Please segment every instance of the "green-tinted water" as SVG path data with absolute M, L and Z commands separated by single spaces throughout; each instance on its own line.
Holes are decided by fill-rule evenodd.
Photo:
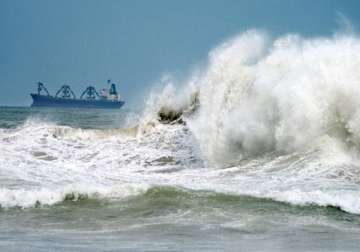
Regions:
M 185 125 L 164 125 L 152 126 L 136 137 L 120 128 L 136 125 L 137 115 L 128 111 L 75 110 L 12 108 L 0 108 L 0 251 L 358 251 L 360 244 L 360 217 L 356 213 L 357 201 L 351 197 L 356 194 L 357 186 L 353 181 L 343 182 L 338 177 L 333 180 L 298 180 L 289 184 L 280 174 L 284 172 L 290 173 L 299 159 L 295 157 L 272 159 L 267 163 L 268 157 L 227 169 L 206 168 L 198 154 L 196 144 Z M 255 170 L 272 164 L 269 170 Z M 343 197 L 337 198 L 338 193 L 342 193 Z M 330 188 L 330 182 L 337 186 Z M 317 183 L 323 187 L 314 187 Z

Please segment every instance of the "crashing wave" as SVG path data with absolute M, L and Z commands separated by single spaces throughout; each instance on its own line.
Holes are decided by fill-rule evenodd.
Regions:
M 124 199 L 128 197 L 137 195 L 145 192 L 149 188 L 145 185 L 138 184 L 137 186 L 133 185 L 119 185 L 111 187 L 97 186 L 92 187 L 88 185 L 75 184 L 71 185 L 68 185 L 62 188 L 44 188 L 27 190 L 21 189 L 6 189 L 4 188 L 0 189 L 0 208 L 5 208 L 18 207 L 23 208 L 39 206 L 48 206 L 67 201 L 77 201 L 89 199 L 96 199 L 115 200 Z
M 186 87 L 180 93 L 171 85 L 167 86 L 151 107 L 157 111 L 159 120 L 166 123 L 184 120 L 183 116 L 188 110 L 193 115 L 184 119 L 191 130 L 197 139 L 203 154 L 210 164 L 221 166 L 225 164 L 235 164 L 243 160 L 276 151 L 285 154 L 305 150 L 327 136 L 337 139 L 349 148 L 359 148 L 360 138 L 360 90 L 357 86 L 360 82 L 360 39 L 354 35 L 335 35 L 330 38 L 303 38 L 298 35 L 288 35 L 275 39 L 270 39 L 266 33 L 255 30 L 250 30 L 222 44 L 210 53 L 208 67 L 199 75 L 194 76 Z
M 151 186 L 162 185 L 220 193 L 268 198 L 300 205 L 315 204 L 323 206 L 335 206 L 352 213 L 360 213 L 359 193 L 360 169 L 359 155 L 360 133 L 360 90 L 357 86 L 360 82 L 360 40 L 354 35 L 335 36 L 330 38 L 303 38 L 297 35 L 289 35 L 274 39 L 262 32 L 251 30 L 228 41 L 211 51 L 207 68 L 191 77 L 188 84 L 179 89 L 171 80 L 167 82 L 163 91 L 151 95 L 138 126 L 127 129 L 80 129 L 41 122 L 29 122 L 17 129 L 0 130 L 0 152 L 1 176 L 0 201 L 2 206 L 33 206 L 37 204 L 55 204 L 62 201 L 90 197 L 111 198 L 113 187 L 126 180 L 131 186 L 143 181 Z M 86 189 L 72 188 L 73 183 L 90 185 Z M 24 182 L 24 189 L 13 188 L 19 181 Z

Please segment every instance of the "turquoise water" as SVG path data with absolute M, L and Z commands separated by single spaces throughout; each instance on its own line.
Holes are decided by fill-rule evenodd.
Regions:
M 271 187 L 259 181 L 266 179 L 271 182 L 279 171 L 284 172 L 296 157 L 287 157 L 275 162 L 273 157 L 264 157 L 256 162 L 257 166 L 266 166 L 266 162 L 274 163 L 270 170 L 262 171 L 263 175 L 245 171 L 254 165 L 250 161 L 233 168 L 209 168 L 199 153 L 194 140 L 186 125 L 158 125 L 139 136 L 128 130 L 139 123 L 140 113 L 129 111 L 74 110 L 15 108 L 0 108 L 0 250 L 5 251 L 358 251 L 360 244 L 360 217 L 354 210 L 344 211 L 348 205 L 324 203 L 317 199 L 306 202 L 295 202 L 276 196 L 282 188 Z M 347 190 L 352 191 L 355 181 L 347 184 L 338 184 L 340 192 Z M 310 191 L 309 187 L 298 185 L 297 190 Z M 324 188 L 324 197 L 330 197 Z

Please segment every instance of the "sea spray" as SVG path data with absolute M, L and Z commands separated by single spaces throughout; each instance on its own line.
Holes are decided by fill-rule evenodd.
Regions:
M 340 141 L 358 146 L 360 134 L 359 128 L 360 102 L 359 98 L 360 68 L 360 40 L 354 35 L 335 36 L 331 38 L 303 38 L 298 35 L 287 35 L 271 41 L 264 33 L 252 30 L 240 35 L 229 41 L 224 43 L 210 53 L 209 65 L 199 82 L 199 108 L 196 116 L 187 122 L 198 140 L 203 154 L 210 163 L 218 165 L 236 163 L 245 158 L 251 158 L 268 152 L 277 151 L 284 154 L 306 149 L 324 136 L 341 137 Z
M 208 67 L 190 77 L 188 83 L 178 88 L 171 80 L 166 82 L 164 91 L 153 94 L 144 113 L 134 116 L 115 127 L 105 127 L 109 119 L 123 114 L 107 114 L 104 121 L 97 112 L 87 111 L 85 117 L 77 117 L 78 111 L 62 111 L 56 120 L 29 117 L 26 121 L 14 128 L 0 130 L 0 163 L 1 205 L 8 207 L 28 207 L 40 204 L 52 205 L 65 200 L 87 198 L 123 200 L 122 190 L 115 189 L 127 184 L 131 189 L 143 184 L 146 189 L 161 186 L 234 195 L 246 195 L 304 205 L 335 206 L 352 213 L 360 213 L 359 195 L 360 167 L 358 156 L 359 130 L 358 92 L 359 44 L 357 37 L 353 35 L 336 36 L 329 38 L 302 38 L 297 35 L 289 35 L 276 39 L 270 39 L 265 33 L 251 30 L 232 39 L 210 52 Z M 79 118 L 75 125 L 71 118 Z M 89 118 L 92 122 L 93 128 L 89 127 Z
M 358 195 L 359 167 L 358 151 L 359 143 L 359 95 L 360 41 L 356 35 L 337 35 L 327 38 L 303 38 L 299 35 L 291 34 L 274 39 L 262 32 L 251 30 L 225 42 L 210 52 L 208 66 L 203 73 L 197 75 L 195 84 L 191 83 L 188 90 L 195 86 L 197 105 L 191 113 L 183 115 L 184 105 L 178 103 L 179 98 L 188 93 L 186 84 L 178 90 L 171 86 L 167 86 L 156 104 L 161 104 L 156 111 L 160 114 L 164 107 L 181 114 L 191 132 L 197 140 L 205 166 L 216 168 L 225 168 L 219 176 L 211 168 L 206 175 L 193 170 L 191 177 L 196 178 L 196 183 L 182 182 L 186 187 L 271 198 L 296 204 L 311 204 L 339 206 L 343 210 L 359 213 Z

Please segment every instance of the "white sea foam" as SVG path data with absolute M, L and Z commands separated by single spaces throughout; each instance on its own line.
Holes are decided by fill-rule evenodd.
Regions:
M 294 203 L 305 204 L 334 205 L 353 212 L 359 212 L 358 194 L 360 177 L 358 156 L 359 151 L 360 89 L 360 39 L 354 34 L 338 34 L 328 38 L 304 38 L 293 34 L 273 39 L 262 31 L 251 30 L 225 42 L 210 52 L 208 66 L 204 72 L 189 79 L 196 79 L 196 84 L 190 83 L 188 90 L 194 90 L 194 85 L 198 94 L 199 107 L 195 113 L 187 118 L 186 123 L 196 138 L 207 166 L 221 168 L 234 166 L 237 171 L 234 177 L 247 186 L 231 183 L 234 178 L 225 177 L 214 181 L 216 177 L 198 176 L 211 182 L 211 187 L 197 182 L 210 190 L 220 190 L 263 197 L 269 197 Z M 172 95 L 165 105 L 175 110 L 185 106 Z M 180 97 L 189 92 L 171 90 L 171 94 L 180 93 Z
M 102 198 L 121 198 L 140 193 L 154 185 L 178 186 L 193 189 L 269 198 L 296 204 L 311 204 L 336 206 L 353 213 L 360 213 L 360 165 L 358 156 L 360 139 L 360 88 L 360 41 L 355 35 L 346 35 L 312 39 L 289 35 L 273 40 L 263 32 L 253 30 L 244 33 L 224 43 L 210 52 L 208 67 L 203 71 L 189 78 L 189 82 L 178 89 L 168 77 L 165 81 L 168 85 L 162 92 L 152 95 L 138 127 L 127 129 L 84 130 L 37 120 L 29 120 L 20 128 L 0 130 L 0 204 L 4 207 L 21 206 L 25 207 L 37 204 L 53 204 L 63 200 L 71 193 Z M 197 95 L 198 105 L 194 113 L 185 113 L 186 125 L 163 125 L 157 121 L 159 109 L 164 108 L 182 113 L 193 105 L 193 95 Z
M 2 208 L 17 207 L 31 207 L 37 205 L 51 205 L 62 202 L 65 200 L 69 200 L 76 201 L 82 198 L 100 199 L 117 200 L 140 194 L 146 191 L 147 187 L 145 184 L 132 185 L 126 184 L 120 184 L 116 186 L 109 187 L 98 185 L 80 184 L 76 184 L 68 185 L 58 188 L 20 189 L 5 189 L 7 188 L 0 189 L 0 205 Z
M 163 183 L 167 179 L 157 173 L 181 169 L 190 168 L 201 160 L 194 160 L 189 132 L 179 125 L 166 129 L 166 126 L 158 125 L 137 137 L 137 129 L 119 129 L 91 130 L 77 129 L 66 126 L 60 126 L 45 122 L 30 120 L 18 128 L 0 132 L 0 204 L 3 208 L 15 206 L 26 207 L 38 204 L 53 204 L 62 201 L 69 194 L 81 195 L 89 197 L 110 198 L 120 199 L 132 193 L 134 194 L 142 192 L 149 186 Z
M 202 150 L 207 159 L 213 164 L 235 163 L 244 158 L 249 158 L 271 151 L 290 153 L 311 146 L 320 138 L 326 135 L 339 138 L 344 142 L 358 145 L 360 133 L 359 131 L 360 85 L 360 40 L 354 36 L 346 36 L 330 38 L 305 39 L 295 35 L 288 35 L 269 42 L 267 36 L 256 31 L 249 31 L 220 46 L 210 53 L 209 66 L 200 82 L 200 107 L 197 118 L 189 123 L 200 144 Z

